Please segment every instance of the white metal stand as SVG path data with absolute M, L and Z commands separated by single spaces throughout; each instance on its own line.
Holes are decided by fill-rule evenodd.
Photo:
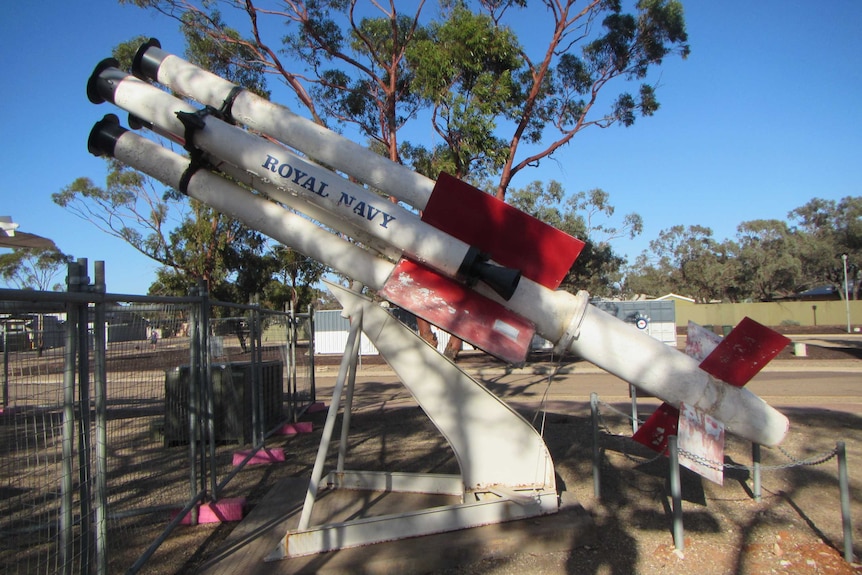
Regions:
M 456 530 L 555 513 L 560 509 L 552 460 L 543 439 L 529 422 L 386 311 L 366 298 L 339 286 L 329 285 L 351 319 L 351 330 L 337 380 L 298 528 L 288 532 L 266 560 L 276 560 L 377 543 Z M 370 339 L 453 449 L 461 471 L 460 475 L 423 474 L 371 471 L 348 471 L 343 468 L 353 393 L 360 328 Z M 452 505 L 310 527 L 311 512 L 321 484 L 333 489 L 446 494 L 460 497 L 462 502 Z M 323 470 L 345 386 L 347 390 L 337 469 L 324 477 Z

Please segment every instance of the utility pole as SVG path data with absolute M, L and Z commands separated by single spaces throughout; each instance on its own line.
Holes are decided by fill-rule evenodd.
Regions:
M 851 333 L 850 307 L 849 300 L 849 289 L 847 268 L 848 254 L 843 252 L 842 257 L 843 262 L 844 284 L 844 295 L 846 312 L 847 322 L 847 333 Z

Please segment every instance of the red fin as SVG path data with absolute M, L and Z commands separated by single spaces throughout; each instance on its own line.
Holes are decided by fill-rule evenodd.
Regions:
M 439 229 L 490 255 L 491 259 L 503 266 L 520 270 L 524 276 L 550 289 L 556 289 L 565 277 L 584 246 L 583 242 L 446 173 L 441 172 L 428 203 L 422 213 L 422 220 Z
M 410 260 L 402 259 L 378 295 L 473 345 L 509 363 L 522 363 L 526 358 L 536 329 L 532 323 L 496 302 L 437 272 Z
M 679 410 L 668 403 L 662 403 L 659 407 L 636 432 L 631 439 L 659 453 L 664 453 L 667 447 L 668 437 L 677 435 L 679 416 Z
M 782 350 L 790 343 L 790 339 L 746 317 L 735 327 L 703 361 L 699 367 L 711 375 L 736 387 L 742 387 Z

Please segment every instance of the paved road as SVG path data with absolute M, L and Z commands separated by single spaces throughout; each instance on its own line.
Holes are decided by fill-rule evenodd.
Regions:
M 548 367 L 543 365 L 508 371 L 498 367 L 475 367 L 467 370 L 510 404 L 529 409 L 540 409 L 544 405 L 547 410 L 566 413 L 580 411 L 588 405 L 591 392 L 596 392 L 604 403 L 630 404 L 629 385 L 622 380 L 588 364 L 579 363 L 568 366 L 571 372 L 557 375 L 552 379 L 545 373 L 534 373 Z M 836 410 L 862 415 L 862 361 L 812 361 L 774 362 L 747 384 L 750 390 L 778 409 L 812 407 Z M 408 392 L 393 373 L 385 366 L 362 366 L 357 377 L 356 407 L 376 407 L 412 401 Z M 317 374 L 318 398 L 328 401 L 338 368 L 332 368 Z M 640 402 L 646 406 L 657 400 L 642 398 Z

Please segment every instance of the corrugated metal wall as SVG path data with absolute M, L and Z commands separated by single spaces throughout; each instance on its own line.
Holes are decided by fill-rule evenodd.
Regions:
M 350 327 L 349 319 L 342 317 L 341 310 L 324 310 L 315 312 L 314 317 L 315 324 L 314 333 L 314 348 L 316 354 L 344 354 Z M 378 355 L 378 351 L 362 333 L 360 341 L 360 355 Z
M 606 312 L 632 325 L 633 329 L 640 329 L 653 337 L 666 344 L 676 346 L 676 340 L 675 301 L 653 301 L 593 301 L 592 304 Z M 638 323 L 637 319 L 642 319 L 646 321 Z

